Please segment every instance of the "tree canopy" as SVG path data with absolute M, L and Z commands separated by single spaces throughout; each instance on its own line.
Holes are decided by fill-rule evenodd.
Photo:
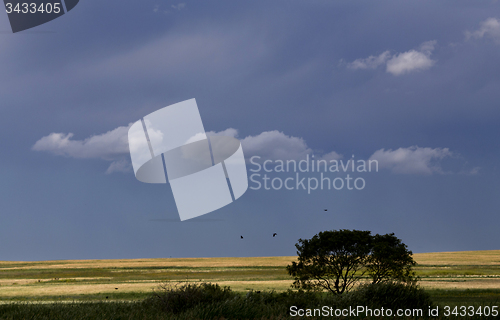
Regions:
M 377 234 L 373 236 L 370 231 L 348 230 L 323 231 L 309 239 L 300 239 L 296 245 L 298 257 L 298 261 L 287 266 L 287 272 L 295 278 L 294 287 L 309 290 L 326 290 L 335 294 L 341 294 L 348 291 L 360 280 L 366 278 L 371 279 L 372 283 L 378 283 L 390 281 L 397 281 L 409 283 L 415 281 L 415 276 L 412 267 L 416 264 L 412 257 L 412 253 L 401 240 L 395 237 L 394 233 L 382 235 Z

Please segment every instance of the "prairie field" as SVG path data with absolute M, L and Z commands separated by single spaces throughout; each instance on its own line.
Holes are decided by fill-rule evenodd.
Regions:
M 147 297 L 158 284 L 165 281 L 178 282 L 210 282 L 229 287 L 236 292 L 257 291 L 284 291 L 290 288 L 292 280 L 286 271 L 286 266 L 297 257 L 252 257 L 250 258 L 182 258 L 103 260 L 83 260 L 20 262 L 0 261 L 0 303 L 20 302 L 24 301 L 37 302 L 64 301 L 135 301 Z M 447 296 L 456 299 L 480 299 L 487 296 L 489 300 L 500 299 L 500 250 L 489 251 L 425 253 L 413 254 L 418 264 L 415 270 L 421 278 L 420 284 L 441 301 L 445 301 Z

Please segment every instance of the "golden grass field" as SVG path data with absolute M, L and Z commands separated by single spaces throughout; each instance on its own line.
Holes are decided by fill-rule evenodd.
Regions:
M 297 257 L 256 257 L 254 258 L 178 258 L 156 259 L 104 260 L 78 260 L 27 262 L 16 262 L 0 261 L 0 301 L 75 300 L 94 300 L 111 299 L 131 300 L 142 299 L 163 281 L 213 282 L 223 286 L 229 286 L 235 291 L 262 290 L 283 291 L 289 289 L 292 281 L 284 268 Z M 424 253 L 413 254 L 418 264 L 416 270 L 421 279 L 421 287 L 432 289 L 500 289 L 500 250 L 490 251 Z

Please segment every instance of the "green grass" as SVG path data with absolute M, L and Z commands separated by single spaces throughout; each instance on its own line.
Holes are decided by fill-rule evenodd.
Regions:
M 302 308 L 316 308 L 326 305 L 341 309 L 353 305 L 365 305 L 371 308 L 381 308 L 377 303 L 389 304 L 393 310 L 402 306 L 425 309 L 427 305 L 434 303 L 417 297 L 422 295 L 405 295 L 406 290 L 395 290 L 382 287 L 374 291 L 366 291 L 362 290 L 355 292 L 350 296 L 335 297 L 327 294 L 299 293 L 249 292 L 245 294 L 233 292 L 227 288 L 188 283 L 183 286 L 171 285 L 159 292 L 157 296 L 149 294 L 144 300 L 133 302 L 99 301 L 90 302 L 50 303 L 40 303 L 20 302 L 0 305 L 0 319 L 97 319 L 178 319 L 288 319 L 300 317 L 289 317 L 289 307 L 294 304 Z M 444 306 L 464 305 L 471 306 L 490 306 L 497 305 L 500 290 L 473 290 L 453 291 L 452 296 L 444 290 L 429 290 L 432 300 L 440 300 L 437 304 L 442 312 Z M 499 317 L 475 317 L 466 319 L 494 319 Z M 362 317 L 359 319 L 385 319 L 380 317 Z M 379 300 L 372 300 L 374 296 L 383 297 Z M 404 298 L 397 303 L 395 296 Z M 324 319 L 321 317 L 311 317 L 308 319 Z M 441 316 L 434 319 L 451 319 Z M 351 316 L 342 319 L 358 319 Z M 477 302 L 471 298 L 479 298 Z
M 33 296 L 12 296 L 0 297 L 0 303 L 12 303 L 27 302 L 34 303 L 61 302 L 108 302 L 106 301 L 133 302 L 140 301 L 148 297 L 152 293 L 148 292 L 112 292 L 110 293 L 86 294 L 77 294 L 55 295 Z
M 229 267 L 225 268 L 215 267 L 182 267 L 166 267 L 108 268 L 48 269 L 25 269 L 3 270 L 0 267 L 0 279 L 22 279 L 45 280 L 57 282 L 56 277 L 58 279 L 71 278 L 111 278 L 115 281 L 146 280 L 174 280 L 199 279 L 213 280 L 217 279 L 224 280 L 262 280 L 266 279 L 279 280 L 290 279 L 284 267 Z M 106 282 L 105 280 L 91 280 L 90 282 L 95 283 Z
M 477 289 L 455 290 L 445 290 L 439 289 L 431 290 L 427 290 L 435 302 L 440 305 L 457 306 L 461 306 L 475 304 L 482 304 L 487 305 L 491 304 L 500 306 L 500 288 L 498 289 Z
M 455 265 L 451 266 L 443 265 L 423 265 L 421 266 L 417 266 L 415 270 L 419 276 L 423 277 L 442 276 L 463 276 L 474 275 L 495 276 L 500 278 L 500 266 L 465 265 Z
M 10 320 L 27 319 L 47 320 L 86 319 L 172 319 L 160 309 L 146 306 L 140 302 L 78 302 L 80 303 L 60 304 L 43 304 L 21 303 L 5 305 L 0 305 L 0 319 Z
M 285 268 L 296 257 L 261 257 L 252 258 L 141 259 L 131 260 L 50 261 L 30 262 L 10 262 L 0 261 L 0 303 L 19 302 L 23 303 L 52 302 L 98 302 L 108 303 L 120 301 L 140 301 L 147 297 L 159 281 L 213 282 L 231 286 L 235 292 L 244 293 L 250 290 L 262 290 L 282 292 L 288 289 L 292 281 Z M 415 270 L 422 280 L 421 285 L 429 289 L 432 297 L 438 304 L 463 305 L 469 303 L 495 303 L 500 305 L 500 251 L 482 251 L 478 252 L 463 252 L 416 254 L 415 259 L 420 263 Z M 468 290 L 460 289 L 449 289 L 456 285 L 464 287 L 470 286 Z M 483 286 L 491 289 L 470 289 Z

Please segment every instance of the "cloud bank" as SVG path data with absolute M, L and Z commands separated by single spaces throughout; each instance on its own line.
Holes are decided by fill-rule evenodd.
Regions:
M 52 133 L 40 139 L 32 146 L 32 150 L 37 151 L 43 151 L 51 153 L 55 155 L 63 156 L 80 159 L 100 159 L 112 161 L 106 172 L 108 174 L 114 172 L 127 172 L 131 171 L 131 165 L 129 160 L 124 156 L 129 153 L 128 142 L 128 130 L 131 124 L 127 126 L 121 126 L 115 129 L 99 135 L 94 135 L 83 140 L 73 140 L 74 133 Z
M 112 162 L 105 173 L 120 172 L 127 172 L 131 171 L 130 161 L 128 158 L 129 151 L 128 146 L 128 130 L 131 124 L 128 126 L 122 126 L 100 135 L 95 135 L 83 140 L 73 140 L 74 133 L 52 133 L 40 139 L 33 145 L 32 150 L 48 152 L 60 156 L 64 156 L 79 159 L 102 159 Z M 281 132 L 275 130 L 261 133 L 255 136 L 248 136 L 240 140 L 245 154 L 248 159 L 253 156 L 259 156 L 263 159 L 269 159 L 274 160 L 281 159 L 285 160 L 292 159 L 299 160 L 313 154 L 313 150 L 307 146 L 306 142 L 301 138 L 287 135 Z M 238 137 L 238 131 L 232 127 L 220 132 L 209 131 L 206 135 L 222 135 L 234 137 Z M 342 156 L 334 151 L 324 154 L 318 155 L 317 159 L 323 159 L 330 160 L 343 158 Z
M 495 18 L 489 18 L 482 22 L 480 28 L 474 31 L 466 31 L 465 34 L 466 40 L 473 39 L 480 39 L 486 37 L 493 39 L 496 43 L 500 44 L 500 21 Z
M 378 56 L 369 56 L 368 58 L 362 59 L 357 59 L 351 63 L 348 64 L 348 68 L 356 70 L 359 69 L 374 69 L 381 65 L 385 64 L 387 61 L 391 56 L 390 51 L 386 51 L 384 52 Z
M 99 135 L 94 135 L 83 140 L 73 140 L 73 133 L 52 133 L 40 139 L 33 145 L 32 150 L 48 152 L 56 155 L 79 159 L 101 159 L 112 162 L 106 171 L 107 175 L 114 172 L 131 172 L 128 144 L 128 131 L 129 126 L 123 126 Z M 315 154 L 303 138 L 286 135 L 282 132 L 275 130 L 263 132 L 257 135 L 244 137 L 241 141 L 247 159 L 257 155 L 266 160 L 296 160 L 305 159 L 307 155 L 315 155 L 317 159 L 338 160 L 344 157 L 340 154 L 334 151 L 326 153 Z M 407 148 L 400 148 L 396 150 L 379 149 L 368 160 L 378 160 L 380 169 L 388 169 L 392 172 L 400 174 L 423 174 L 444 173 L 439 162 L 444 158 L 454 156 L 448 148 L 425 148 L 414 146 Z M 206 135 L 221 135 L 238 138 L 238 130 L 231 128 L 219 132 L 209 131 Z
M 427 69 L 433 66 L 436 63 L 430 57 L 435 48 L 436 40 L 424 42 L 417 50 L 410 50 L 406 52 L 398 53 L 391 55 L 388 50 L 377 56 L 370 56 L 364 59 L 359 59 L 347 64 L 347 67 L 354 70 L 363 69 L 374 69 L 382 65 L 386 65 L 386 72 L 398 76 L 408 73 Z
M 440 160 L 453 155 L 448 148 L 424 148 L 416 146 L 414 146 L 407 148 L 400 148 L 396 150 L 390 150 L 381 149 L 376 151 L 368 160 L 377 160 L 379 164 L 379 168 L 385 168 L 390 170 L 394 173 L 405 174 L 421 174 L 444 173 L 440 164 Z
M 115 129 L 99 135 L 94 135 L 83 140 L 73 140 L 74 133 L 63 134 L 65 133 L 52 133 L 40 139 L 33 145 L 32 150 L 49 152 L 57 155 L 83 159 L 98 158 L 106 160 L 112 160 L 117 156 L 128 152 L 128 130 L 131 124 L 127 126 L 121 126 Z

